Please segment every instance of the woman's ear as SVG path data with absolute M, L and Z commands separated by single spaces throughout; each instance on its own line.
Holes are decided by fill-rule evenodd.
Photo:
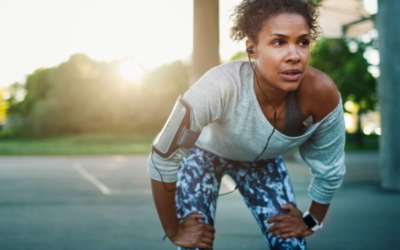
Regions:
M 246 51 L 249 57 L 254 59 L 255 57 L 255 47 L 253 42 L 249 39 L 247 40 L 246 41 Z

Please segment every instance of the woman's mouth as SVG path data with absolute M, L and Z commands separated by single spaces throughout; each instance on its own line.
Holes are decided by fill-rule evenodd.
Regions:
M 288 81 L 296 81 L 300 79 L 301 75 L 301 71 L 297 69 L 288 69 L 290 70 L 283 71 L 281 74 L 284 79 Z

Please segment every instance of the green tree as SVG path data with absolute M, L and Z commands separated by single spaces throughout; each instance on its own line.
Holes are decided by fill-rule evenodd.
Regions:
M 120 67 L 123 61 L 101 62 L 94 61 L 84 54 L 78 54 L 70 57 L 68 61 L 61 64 L 57 67 L 46 69 L 39 69 L 28 76 L 25 84 L 15 83 L 12 87 L 12 94 L 8 102 L 10 106 L 9 111 L 9 116 L 23 118 L 22 129 L 12 131 L 20 134 L 23 132 L 32 136 L 48 136 L 65 134 L 95 132 L 119 132 L 154 133 L 162 127 L 171 111 L 177 97 L 187 91 L 188 73 L 188 66 L 178 61 L 161 66 L 145 75 L 139 84 L 127 79 L 123 78 L 120 72 Z M 26 92 L 25 97 L 21 102 L 17 96 L 22 92 Z
M 27 79 L 24 85 L 18 83 L 14 83 L 11 87 L 11 96 L 9 101 L 10 107 L 8 114 L 12 116 L 18 115 L 23 116 L 29 115 L 33 108 L 35 103 L 40 100 L 45 98 L 52 87 L 51 76 L 53 69 L 40 68 L 35 70 L 32 74 L 28 75 Z M 22 101 L 18 101 L 21 92 L 27 93 Z

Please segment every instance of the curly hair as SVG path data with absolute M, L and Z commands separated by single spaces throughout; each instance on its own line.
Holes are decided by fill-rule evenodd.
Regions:
M 317 23 L 317 19 L 319 14 L 318 7 L 319 5 L 312 0 L 244 0 L 241 4 L 235 7 L 233 14 L 231 16 L 234 22 L 234 26 L 230 29 L 230 36 L 234 41 L 239 41 L 247 37 L 257 44 L 258 34 L 265 22 L 270 18 L 279 14 L 285 13 L 298 14 L 304 17 L 310 29 L 311 38 L 315 40 L 315 39 L 319 33 L 319 27 Z

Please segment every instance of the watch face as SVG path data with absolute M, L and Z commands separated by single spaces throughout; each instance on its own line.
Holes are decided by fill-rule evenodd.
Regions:
M 317 223 L 309 213 L 308 215 L 303 218 L 304 221 L 306 225 L 309 229 L 312 229 L 315 225 L 316 227 Z

